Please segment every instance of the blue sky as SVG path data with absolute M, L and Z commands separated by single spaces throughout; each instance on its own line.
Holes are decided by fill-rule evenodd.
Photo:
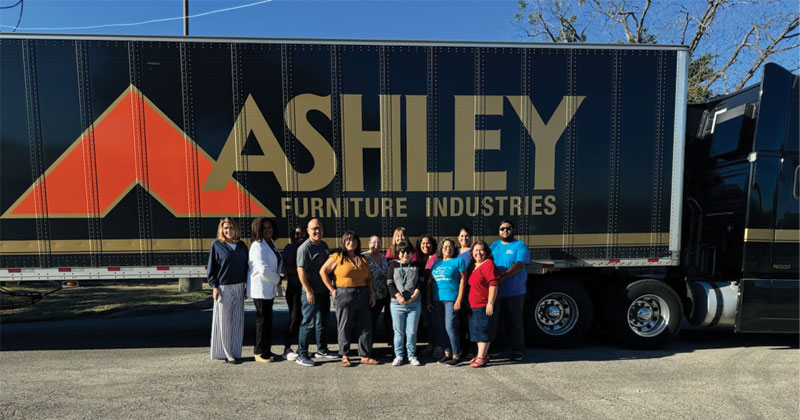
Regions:
M 264 4 L 195 18 L 190 21 L 190 35 L 203 36 L 376 39 L 507 41 L 525 41 L 525 32 L 512 20 L 517 7 L 516 1 L 391 1 L 275 0 Z M 22 20 L 18 32 L 43 32 L 164 35 L 182 35 L 182 20 L 139 25 L 70 30 L 28 30 L 24 28 L 76 27 L 115 23 L 125 23 L 182 16 L 182 0 L 57 0 L 25 0 Z M 253 3 L 258 0 L 189 0 L 190 14 L 196 14 Z M 19 7 L 0 11 L 0 24 L 15 26 Z M 0 5 L 11 5 L 17 0 L 1 0 Z M 3 32 L 9 32 L 10 28 L 3 26 Z
M 190 35 L 228 37 L 311 38 L 409 40 L 533 42 L 545 40 L 528 38 L 525 25 L 513 22 L 517 7 L 516 0 L 403 0 L 274 0 L 252 6 L 193 18 L 190 22 Z M 17 32 L 79 34 L 182 35 L 183 0 L 24 0 L 22 17 Z M 722 65 L 755 19 L 798 10 L 797 0 L 762 0 L 763 3 L 745 2 L 721 11 L 710 32 L 715 38 L 707 38 L 697 52 L 719 54 L 718 65 Z M 659 44 L 680 44 L 680 17 L 685 10 L 700 16 L 705 6 L 705 0 L 660 0 L 659 8 L 654 7 L 648 16 L 649 26 L 659 34 Z M 571 5 L 581 18 L 579 22 L 593 43 L 614 42 L 623 37 L 622 30 L 600 19 L 588 17 L 592 12 L 591 7 Z M 259 0 L 189 0 L 190 15 L 251 4 Z M 20 7 L 0 10 L 0 31 L 9 32 L 17 23 Z M 774 57 L 774 61 L 790 69 L 798 67 L 798 48 Z M 170 18 L 174 20 L 137 25 L 74 29 L 44 29 L 82 27 L 131 23 Z M 742 74 L 747 70 L 746 64 L 736 64 L 729 71 L 731 75 Z M 745 50 L 741 56 L 744 63 L 752 61 L 753 51 Z M 713 86 L 718 93 L 726 88 L 722 80 Z M 18 0 L 0 0 L 0 6 L 11 6 Z M 747 84 L 754 84 L 760 80 L 760 71 Z M 545 4 L 548 0 L 528 0 Z

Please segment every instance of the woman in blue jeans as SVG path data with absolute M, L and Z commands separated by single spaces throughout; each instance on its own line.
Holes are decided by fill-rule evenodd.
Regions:
M 434 335 L 444 350 L 444 356 L 437 362 L 452 366 L 456 366 L 461 360 L 458 312 L 461 308 L 465 287 L 467 266 L 463 259 L 458 257 L 455 241 L 446 238 L 442 243 L 440 251 L 431 269 L 432 281 L 428 283 L 428 308 L 433 308 L 434 318 Z
M 421 289 L 423 282 L 419 274 L 419 266 L 411 261 L 414 254 L 414 248 L 407 242 L 397 243 L 398 260 L 390 261 L 387 271 L 387 284 L 391 298 L 390 308 L 394 333 L 394 347 L 395 357 L 392 363 L 394 367 L 402 364 L 404 349 L 403 342 L 405 337 L 406 344 L 405 348 L 407 352 L 409 363 L 414 366 L 420 366 L 421 364 L 416 356 L 416 342 L 417 330 L 421 312 Z

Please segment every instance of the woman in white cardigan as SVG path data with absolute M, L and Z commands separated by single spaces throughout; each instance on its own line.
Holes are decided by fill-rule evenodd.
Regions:
M 270 362 L 274 360 L 274 356 L 271 352 L 271 346 L 273 303 L 277 288 L 280 282 L 280 274 L 282 267 L 282 257 L 272 238 L 277 233 L 275 223 L 267 218 L 260 217 L 253 220 L 251 232 L 251 246 L 249 252 L 248 272 L 246 289 L 249 297 L 253 300 L 256 311 L 256 336 L 254 350 L 254 359 L 259 362 Z

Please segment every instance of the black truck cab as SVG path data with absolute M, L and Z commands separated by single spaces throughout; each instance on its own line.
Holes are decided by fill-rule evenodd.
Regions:
M 798 159 L 798 77 L 773 63 L 764 67 L 762 84 L 705 103 L 689 105 L 687 116 L 687 134 L 683 253 L 682 263 L 692 295 L 694 312 L 689 318 L 696 324 L 708 326 L 734 324 L 736 331 L 786 332 L 798 330 L 798 308 L 800 285 L 798 278 L 798 244 L 800 237 L 798 222 L 800 187 L 800 163 Z M 707 308 L 697 302 L 704 299 L 719 308 Z

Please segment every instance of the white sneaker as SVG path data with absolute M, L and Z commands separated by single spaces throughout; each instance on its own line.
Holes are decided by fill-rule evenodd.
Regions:
M 399 366 L 401 365 L 403 361 L 403 357 L 401 356 L 396 356 L 393 361 L 392 364 L 392 366 Z M 416 358 L 414 358 L 412 359 L 416 360 Z M 417 363 L 419 363 L 418 360 Z
M 297 358 L 298 354 L 292 350 L 290 349 L 286 349 L 282 355 L 282 359 L 290 361 L 295 361 Z
M 409 357 L 409 363 L 413 366 L 421 366 L 421 364 L 417 357 L 413 356 Z

